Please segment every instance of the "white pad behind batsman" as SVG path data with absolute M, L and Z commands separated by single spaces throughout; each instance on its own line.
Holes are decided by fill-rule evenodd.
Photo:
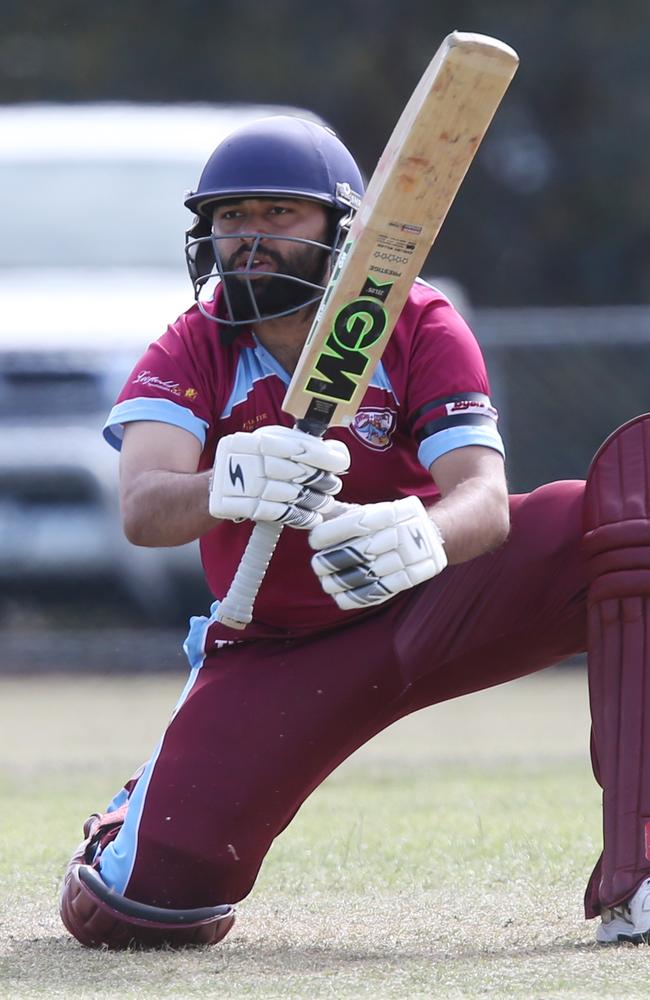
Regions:
M 398 593 L 435 576 L 447 566 L 443 540 L 437 527 L 431 520 L 419 498 L 412 496 L 400 500 L 358 506 L 319 525 L 310 534 L 310 543 L 317 553 L 312 559 L 312 565 L 325 592 L 332 595 L 340 609 L 349 610 L 381 603 Z
M 239 432 L 223 437 L 218 443 L 210 488 L 209 513 L 217 519 L 272 521 L 307 529 L 319 524 L 335 503 L 333 498 L 342 488 L 341 474 L 349 469 L 350 459 L 348 449 L 342 442 L 322 439 L 285 426 L 260 427 L 252 433 Z

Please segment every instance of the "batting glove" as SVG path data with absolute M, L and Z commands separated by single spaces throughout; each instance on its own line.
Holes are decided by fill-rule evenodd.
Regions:
M 342 610 L 351 610 L 382 603 L 398 593 L 435 576 L 447 566 L 447 559 L 442 538 L 419 498 L 412 496 L 401 500 L 359 506 L 314 528 L 310 535 L 310 544 L 318 553 L 312 557 L 312 565 L 325 592 L 331 595 Z
M 235 520 L 274 521 L 300 528 L 309 529 L 319 524 L 335 503 L 333 498 L 342 488 L 341 474 L 349 469 L 350 459 L 347 447 L 341 442 L 321 439 L 294 429 L 281 426 L 260 427 L 252 433 L 238 432 L 224 437 L 218 443 L 209 494 L 209 513 L 216 518 Z

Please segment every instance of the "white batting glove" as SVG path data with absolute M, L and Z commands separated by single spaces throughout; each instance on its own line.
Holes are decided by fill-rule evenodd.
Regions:
M 432 522 L 419 498 L 412 496 L 400 500 L 359 506 L 319 525 L 310 534 L 310 544 L 318 553 L 312 557 L 312 565 L 325 592 L 331 595 L 342 610 L 351 610 L 382 603 L 398 593 L 435 576 L 447 566 L 447 559 L 442 538 L 436 525 Z
M 280 426 L 260 427 L 252 433 L 240 432 L 225 436 L 218 443 L 209 494 L 209 512 L 215 518 L 235 520 L 276 521 L 293 527 L 309 529 L 319 524 L 335 503 L 333 498 L 342 488 L 341 474 L 349 469 L 350 459 L 347 447 L 341 442 L 322 439 L 291 428 Z

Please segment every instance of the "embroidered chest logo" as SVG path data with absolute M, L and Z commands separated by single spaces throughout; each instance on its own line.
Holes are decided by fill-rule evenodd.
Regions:
M 379 409 L 366 407 L 362 407 L 355 416 L 351 425 L 351 429 L 355 436 L 365 445 L 374 450 L 387 450 L 392 444 L 392 438 L 396 425 L 396 414 L 393 410 L 386 408 Z
M 257 414 L 253 417 L 242 420 L 242 430 L 249 432 L 251 432 L 261 425 L 267 423 L 273 423 L 267 412 L 262 412 L 261 414 Z

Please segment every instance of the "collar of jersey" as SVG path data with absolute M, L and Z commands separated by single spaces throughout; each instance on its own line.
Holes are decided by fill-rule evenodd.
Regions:
M 288 386 L 290 381 L 290 376 L 283 367 L 263 345 L 259 341 L 254 333 L 252 333 L 253 346 L 253 350 L 262 368 L 269 373 L 274 374 L 282 380 L 284 384 Z

